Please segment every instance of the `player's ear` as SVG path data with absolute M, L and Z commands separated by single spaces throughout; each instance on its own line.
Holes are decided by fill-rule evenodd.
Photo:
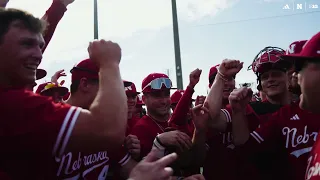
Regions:
M 79 84 L 79 90 L 83 91 L 84 92 L 88 92 L 89 90 L 88 79 L 86 78 L 81 78 Z

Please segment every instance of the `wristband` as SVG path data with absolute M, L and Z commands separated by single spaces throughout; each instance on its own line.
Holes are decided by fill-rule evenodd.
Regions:
M 162 147 L 166 147 L 165 146 L 160 140 L 158 136 L 157 135 L 155 139 Z
M 156 156 L 157 158 L 161 158 L 165 156 L 165 147 L 160 144 L 159 139 L 157 136 L 154 140 L 153 144 L 153 148 L 156 148 L 158 150 Z
M 217 76 L 218 74 L 219 78 L 226 82 L 230 81 L 225 77 L 226 76 L 221 73 L 222 72 L 217 71 Z

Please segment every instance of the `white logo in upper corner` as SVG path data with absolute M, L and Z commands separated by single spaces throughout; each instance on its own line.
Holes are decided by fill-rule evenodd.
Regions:
M 300 120 L 299 116 L 296 114 L 291 118 L 289 119 L 291 120 Z
M 291 54 L 295 53 L 295 50 L 296 44 L 292 44 L 288 50 L 289 53 Z

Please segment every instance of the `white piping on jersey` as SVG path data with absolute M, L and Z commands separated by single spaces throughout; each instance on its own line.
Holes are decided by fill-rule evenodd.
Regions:
M 254 131 L 251 133 L 249 134 L 259 143 L 261 143 L 265 140 L 255 131 Z
M 56 141 L 53 151 L 53 155 L 56 156 L 57 154 L 58 148 L 61 143 L 63 134 L 64 134 L 66 127 L 68 123 L 68 121 L 73 113 L 73 111 L 74 111 L 76 107 L 72 106 L 69 110 L 65 117 L 65 118 L 61 127 L 58 135 Z M 59 156 L 58 158 L 60 158 Z
M 77 108 L 75 111 L 74 115 L 73 116 L 70 124 L 66 135 L 63 142 L 62 146 L 59 153 L 59 157 L 63 155 L 64 152 L 69 140 L 74 127 L 75 123 L 78 118 L 79 115 L 81 111 L 81 109 Z
M 126 156 L 118 162 L 121 166 L 123 166 L 127 164 L 131 158 L 131 155 L 130 154 L 126 154 Z
M 53 153 L 53 155 L 56 159 L 56 161 L 60 161 L 60 159 L 64 151 L 70 137 L 70 135 L 74 127 L 75 122 L 77 119 L 81 111 L 81 108 L 72 106 L 68 111 L 63 122 L 57 137 L 56 142 L 54 146 Z M 71 120 L 70 126 L 69 124 L 68 129 L 67 126 Z M 67 131 L 66 135 L 64 135 L 66 131 Z M 59 146 L 61 145 L 61 147 Z M 60 150 L 59 148 L 60 147 Z
M 226 118 L 227 122 L 231 122 L 231 116 L 229 112 L 225 109 L 221 109 L 221 110 L 224 114 Z

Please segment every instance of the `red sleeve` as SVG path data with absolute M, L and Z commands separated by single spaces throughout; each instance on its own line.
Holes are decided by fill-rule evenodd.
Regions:
M 60 157 L 64 152 L 77 119 L 80 113 L 81 108 L 70 106 L 66 104 L 56 104 L 49 98 L 37 95 L 31 92 L 21 90 L 0 92 L 1 106 L 0 133 L 4 140 L 4 144 L 0 145 L 3 151 L 16 151 L 22 147 L 23 147 L 23 151 L 40 152 L 48 153 L 56 157 Z
M 44 16 L 44 19 L 47 21 L 48 25 L 46 30 L 44 34 L 45 46 L 43 49 L 43 53 L 44 52 L 48 45 L 52 37 L 59 22 L 62 18 L 67 9 L 63 3 L 61 1 L 57 0 L 53 0 L 53 2 L 50 7 L 46 12 Z
M 250 135 L 249 139 L 247 143 L 250 144 L 254 143 L 255 144 L 261 144 L 265 142 L 275 141 L 276 143 L 277 139 L 275 138 L 280 137 L 279 134 L 280 130 L 279 129 L 279 125 L 278 125 L 281 120 L 281 117 L 280 112 L 276 112 L 270 116 L 269 121 L 259 126 L 256 130 L 251 132 Z
M 194 92 L 193 88 L 187 86 L 186 90 L 183 94 L 176 107 L 171 117 L 168 122 L 169 124 L 169 126 L 176 127 L 187 125 L 187 113 L 189 112 L 190 106 L 192 100 L 192 96 Z
M 121 147 L 112 152 L 110 156 L 111 157 L 111 161 L 114 163 L 116 163 L 120 166 L 124 166 L 131 158 L 130 154 L 127 151 L 124 146 L 121 146 Z
M 227 122 L 227 127 L 226 132 L 232 132 L 232 110 L 230 105 L 228 105 L 223 109 L 221 109 L 221 112 L 225 115 Z M 251 106 L 248 104 L 246 107 L 246 114 L 248 115 L 255 114 Z
M 143 124 L 136 124 L 138 125 L 134 126 L 131 132 L 132 135 L 136 135 L 140 142 L 141 150 L 140 157 L 142 158 L 146 156 L 151 150 L 153 145 L 154 137 L 153 133 L 151 133 L 147 127 L 142 125 Z

